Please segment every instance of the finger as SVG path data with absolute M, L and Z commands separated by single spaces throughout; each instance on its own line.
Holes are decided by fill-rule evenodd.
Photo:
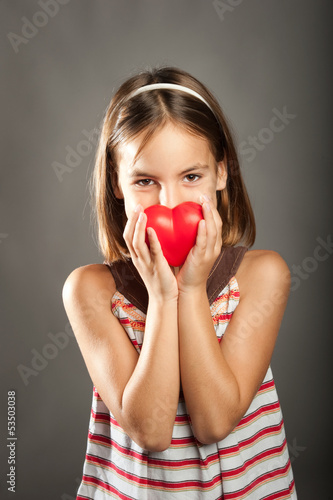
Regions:
M 215 206 L 213 202 L 211 200 L 210 205 L 212 213 L 216 226 L 216 228 L 221 230 L 222 228 L 222 221 L 220 215 Z
M 223 223 L 220 215 L 213 203 L 212 204 L 212 213 L 214 218 L 216 230 L 216 239 L 215 250 L 217 249 L 220 251 L 222 244 L 222 229 Z
M 215 249 L 219 247 L 219 250 L 222 245 L 222 220 L 220 215 L 215 206 L 215 205 L 210 197 L 206 195 L 201 195 L 200 201 L 203 203 L 206 201 L 211 209 L 212 215 L 215 222 L 216 234 L 216 238 Z M 203 210 L 204 212 L 204 207 Z M 210 237 L 210 232 L 209 235 Z
M 147 230 L 150 248 L 150 253 L 152 258 L 157 261 L 161 259 L 165 258 L 163 253 L 162 248 L 155 231 L 152 227 L 148 227 Z
M 123 237 L 131 254 L 135 252 L 134 251 L 132 242 L 135 229 L 136 225 L 137 222 L 141 212 L 143 211 L 143 207 L 141 205 L 137 205 L 137 207 L 133 210 L 128 219 L 123 233 Z
M 198 227 L 195 246 L 193 247 L 192 252 L 193 256 L 200 258 L 205 253 L 207 246 L 207 234 L 206 227 L 207 225 L 205 220 L 201 220 L 198 225 Z
M 141 205 L 137 205 L 137 206 L 130 214 L 127 221 L 124 229 L 123 236 L 126 242 L 130 240 L 131 243 L 133 235 L 136 222 L 142 210 L 142 206 Z
M 214 248 L 216 244 L 217 234 L 217 229 L 216 225 L 215 220 L 210 202 L 205 202 L 202 207 L 203 211 L 203 215 L 206 223 L 207 241 L 207 251 L 213 251 Z
M 147 220 L 147 215 L 143 212 L 141 212 L 137 220 L 134 230 L 133 238 L 132 243 L 134 251 L 137 257 L 142 260 L 148 264 L 150 261 L 150 253 L 147 245 L 145 241 L 145 231 Z

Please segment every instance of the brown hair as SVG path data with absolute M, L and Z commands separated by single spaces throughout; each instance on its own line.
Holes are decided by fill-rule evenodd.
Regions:
M 245 246 L 253 246 L 256 234 L 254 215 L 242 177 L 230 127 L 217 101 L 210 91 L 194 77 L 182 70 L 172 67 L 160 67 L 140 72 L 125 81 L 114 95 L 106 111 L 102 125 L 91 182 L 92 208 L 97 224 L 98 240 L 101 251 L 107 261 L 111 262 L 118 259 L 124 259 L 128 250 L 123 237 L 123 233 L 127 219 L 124 208 L 124 200 L 116 198 L 113 187 L 117 181 L 117 169 L 116 156 L 117 148 L 122 142 L 132 139 L 144 131 L 146 132 L 137 154 L 142 151 L 155 131 L 170 121 L 185 128 L 189 132 L 207 139 L 216 162 L 221 162 L 226 156 L 228 176 L 226 187 L 221 191 L 217 191 L 217 207 L 223 222 L 222 234 L 223 246 L 233 246 L 242 241 Z M 154 83 L 170 83 L 182 85 L 196 91 L 209 103 L 213 112 L 199 99 L 189 94 L 172 89 L 156 89 L 140 94 L 128 99 L 129 94 L 140 87 Z

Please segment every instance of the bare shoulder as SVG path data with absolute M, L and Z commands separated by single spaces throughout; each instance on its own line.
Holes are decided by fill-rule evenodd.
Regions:
M 248 250 L 245 254 L 236 274 L 236 278 L 243 295 L 249 291 L 260 288 L 265 290 L 266 292 L 270 290 L 280 290 L 285 293 L 289 294 L 290 284 L 290 272 L 287 264 L 278 252 L 267 250 Z
M 108 267 L 104 264 L 91 264 L 82 266 L 75 269 L 69 274 L 63 286 L 62 294 L 64 302 L 69 299 L 93 296 L 97 293 L 99 294 L 106 293 L 112 297 L 116 291 L 116 287 L 114 279 Z

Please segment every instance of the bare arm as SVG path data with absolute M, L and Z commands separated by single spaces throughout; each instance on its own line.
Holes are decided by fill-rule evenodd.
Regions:
M 181 376 L 184 395 L 196 437 L 203 443 L 207 444 L 219 441 L 231 432 L 245 413 L 260 386 L 267 371 L 286 304 L 289 291 L 290 275 L 288 268 L 282 258 L 274 252 L 256 251 L 247 253 L 237 275 L 241 298 L 220 344 L 218 342 L 211 317 L 206 291 L 200 287 L 179 295 L 179 333 Z
M 91 378 L 106 405 L 124 430 L 139 446 L 150 451 L 162 451 L 169 446 L 179 398 L 179 371 L 177 313 L 177 300 L 166 300 L 161 303 L 159 299 L 149 301 L 143 345 L 139 355 L 118 320 L 111 311 L 111 299 L 115 292 L 115 286 L 113 278 L 106 266 L 97 264 L 76 269 L 68 277 L 63 288 L 63 297 L 64 305 Z
M 168 448 L 170 444 L 178 405 L 180 386 L 178 343 L 177 308 L 177 300 L 160 302 L 156 299 L 149 301 L 145 328 L 144 339 L 139 359 L 132 376 L 123 392 L 123 410 L 125 414 L 130 416 L 133 425 L 139 426 L 141 432 L 145 437 L 146 447 L 151 451 L 162 451 Z

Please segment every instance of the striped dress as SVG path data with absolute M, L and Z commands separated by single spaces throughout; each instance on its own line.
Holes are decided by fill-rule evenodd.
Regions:
M 286 439 L 282 414 L 270 366 L 261 386 L 244 416 L 229 436 L 219 442 L 207 445 L 200 443 L 193 434 L 191 423 L 182 391 L 179 398 L 178 408 L 170 448 L 161 452 L 150 452 L 140 447 L 125 433 L 104 403 L 94 386 L 86 454 L 82 480 L 77 493 L 77 499 L 167 500 L 241 500 L 268 500 L 297 499 Z M 117 289 L 112 299 L 112 311 L 123 327 L 139 354 L 144 336 L 146 314 L 130 301 Z M 211 303 L 211 315 L 219 343 L 239 302 L 239 290 L 236 278 L 233 274 Z

